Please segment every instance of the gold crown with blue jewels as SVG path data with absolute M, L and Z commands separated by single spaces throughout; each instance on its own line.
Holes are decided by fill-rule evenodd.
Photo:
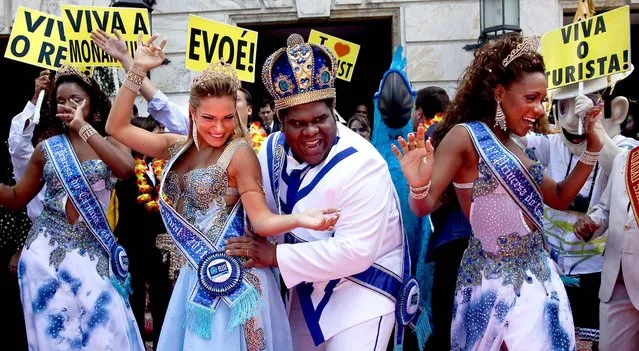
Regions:
M 275 102 L 275 110 L 280 110 L 311 102 L 329 99 L 335 99 L 336 93 L 334 86 L 337 69 L 337 60 L 330 50 L 324 46 L 310 43 L 305 43 L 303 38 L 298 34 L 291 34 L 287 40 L 287 47 L 279 49 L 269 56 L 263 65 L 262 76 L 263 83 Z

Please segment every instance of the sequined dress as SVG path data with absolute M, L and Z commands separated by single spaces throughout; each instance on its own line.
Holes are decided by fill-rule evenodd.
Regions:
M 550 351 L 575 350 L 575 339 L 573 321 L 567 296 L 562 282 L 544 247 L 541 234 L 528 226 L 519 207 L 495 178 L 486 164 L 481 160 L 478 167 L 479 177 L 472 184 L 454 184 L 459 188 L 472 188 L 471 198 L 470 221 L 473 233 L 460 265 L 457 281 L 451 330 L 451 346 L 453 350 L 499 350 L 503 342 L 510 351 Z M 539 185 L 543 178 L 543 167 L 537 162 L 528 171 Z
M 226 303 L 219 303 L 213 314 L 214 321 L 211 325 L 211 338 L 205 340 L 185 327 L 186 309 L 187 300 L 197 281 L 197 272 L 187 263 L 182 268 L 174 288 L 162 329 L 158 345 L 158 351 L 200 350 L 256 351 L 260 350 L 279 351 L 292 351 L 290 330 L 286 313 L 280 294 L 279 283 L 271 269 L 251 269 L 243 271 L 247 278 L 257 289 L 262 299 L 257 315 L 242 325 L 233 329 L 228 329 L 231 311 Z M 247 142 L 242 139 L 237 139 L 228 144 L 216 163 L 206 168 L 194 169 L 183 175 L 183 191 L 180 185 L 179 175 L 174 170 L 167 170 L 164 188 L 165 193 L 174 205 L 182 201 L 182 205 L 177 207 L 184 219 L 195 225 L 199 230 L 211 237 L 219 233 L 228 216 L 224 196 L 237 195 L 237 189 L 228 187 L 227 168 L 235 152 L 241 145 Z M 182 141 L 171 149 L 172 156 L 186 144 Z
M 47 183 L 43 212 L 35 222 L 29 234 L 19 262 L 18 273 L 27 332 L 29 350 L 144 350 L 142 340 L 129 305 L 112 285 L 109 276 L 109 261 L 98 241 L 89 231 L 81 219 L 70 225 L 64 208 L 68 198 L 45 149 L 45 158 L 43 181 Z M 88 160 L 80 164 L 102 206 L 106 209 L 114 182 L 110 171 L 101 160 Z M 16 324 L 20 321 L 9 321 Z

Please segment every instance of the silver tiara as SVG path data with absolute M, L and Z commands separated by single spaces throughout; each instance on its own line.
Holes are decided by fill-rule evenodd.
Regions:
M 506 58 L 502 62 L 503 66 L 506 67 L 512 62 L 519 57 L 525 54 L 538 52 L 537 51 L 540 44 L 540 36 L 532 36 L 530 37 L 525 37 L 520 44 L 518 44 L 516 48 L 512 50 Z

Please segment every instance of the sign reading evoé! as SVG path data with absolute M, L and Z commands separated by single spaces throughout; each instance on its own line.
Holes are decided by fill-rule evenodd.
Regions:
M 200 71 L 204 70 L 210 63 L 222 60 L 230 64 L 236 69 L 239 79 L 246 82 L 254 82 L 256 67 L 256 50 L 258 33 L 253 31 L 196 16 L 190 15 L 188 23 L 186 57 L 186 67 L 191 70 Z

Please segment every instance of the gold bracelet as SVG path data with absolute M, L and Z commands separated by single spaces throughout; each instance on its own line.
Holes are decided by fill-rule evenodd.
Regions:
M 98 133 L 91 125 L 87 125 L 83 127 L 82 127 L 79 132 L 80 137 L 86 142 L 90 137 Z
M 129 69 L 125 82 L 122 85 L 137 94 L 141 87 L 146 76 L 146 73 L 134 65 Z

